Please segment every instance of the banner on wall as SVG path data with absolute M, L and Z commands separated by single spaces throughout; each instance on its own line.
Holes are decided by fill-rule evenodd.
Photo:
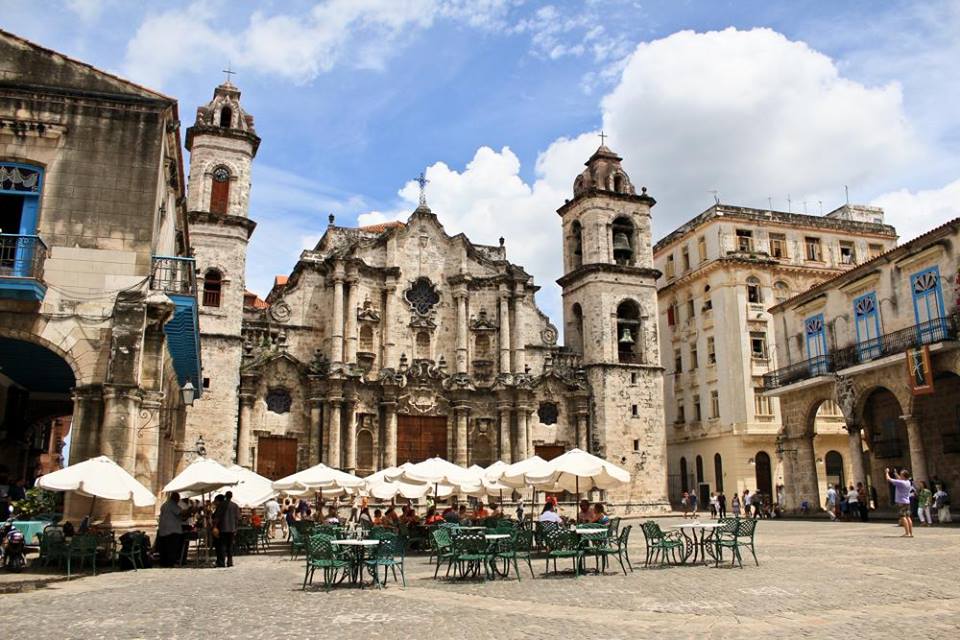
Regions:
M 906 360 L 908 381 L 911 391 L 914 396 L 929 394 L 934 393 L 934 382 L 932 369 L 930 359 L 929 347 L 925 345 L 921 348 L 915 349 L 908 349 L 906 352 Z

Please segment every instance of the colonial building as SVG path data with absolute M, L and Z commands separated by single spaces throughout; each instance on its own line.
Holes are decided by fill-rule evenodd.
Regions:
M 813 508 L 823 503 L 822 467 L 828 454 L 815 438 L 817 408 L 835 400 L 841 409 L 846 429 L 848 467 L 839 484 L 864 482 L 876 488 L 880 507 L 891 505 L 889 484 L 883 479 L 885 468 L 909 468 L 917 482 L 943 481 L 952 492 L 960 485 L 960 350 L 957 341 L 957 301 L 960 294 L 960 219 L 956 219 L 823 283 L 803 291 L 772 307 L 780 366 L 763 377 L 769 396 L 779 398 L 785 431 L 784 464 L 787 506 L 796 509 L 805 501 Z
M 149 488 L 158 491 L 183 456 L 183 413 L 181 386 L 197 383 L 200 369 L 193 270 L 183 195 L 184 185 L 176 100 L 0 31 L 0 235 L 0 466 L 11 478 L 28 480 L 58 464 L 64 428 L 69 424 L 72 462 L 103 454 L 115 460 Z M 100 501 L 96 514 L 111 517 L 116 524 L 154 521 L 153 509 L 132 509 L 128 503 Z M 68 498 L 67 512 L 87 514 L 90 500 Z
M 574 446 L 590 450 L 630 469 L 635 481 L 609 497 L 629 508 L 658 509 L 665 505 L 665 489 L 661 375 L 657 350 L 656 303 L 650 237 L 650 196 L 637 196 L 616 155 L 603 146 L 591 157 L 574 187 L 574 198 L 560 209 L 565 236 L 564 314 L 568 332 L 566 346 L 558 346 L 558 330 L 534 303 L 537 288 L 528 272 L 508 260 L 505 239 L 489 246 L 447 232 L 424 198 L 406 221 L 353 229 L 338 225 L 331 215 L 328 229 L 313 250 L 304 251 L 289 277 L 279 277 L 265 301 L 243 290 L 244 249 L 254 224 L 248 216 L 249 167 L 259 141 L 232 85 L 221 85 L 210 104 L 200 109 L 186 140 L 192 153 L 189 199 L 193 243 L 204 284 L 201 299 L 205 397 L 190 410 L 188 432 L 204 435 L 211 455 L 225 462 L 233 458 L 269 477 L 279 477 L 321 461 L 362 475 L 399 463 L 441 456 L 463 465 L 511 462 L 536 454 L 549 459 Z
M 660 240 L 654 248 L 655 266 L 662 274 L 658 282 L 662 357 L 668 364 L 664 385 L 671 499 L 677 501 L 684 490 L 697 490 L 703 500 L 712 491 L 723 491 L 729 495 L 747 489 L 772 496 L 784 479 L 777 441 L 782 427 L 782 415 L 777 400 L 764 395 L 763 376 L 783 362 L 785 353 L 773 345 L 773 329 L 768 308 L 864 262 L 895 246 L 895 229 L 883 224 L 882 209 L 847 205 L 822 217 L 717 204 Z M 849 464 L 831 453 L 846 450 L 841 417 L 834 403 L 825 403 L 813 419 L 818 447 L 827 459 L 818 469 L 821 482 L 849 475 Z

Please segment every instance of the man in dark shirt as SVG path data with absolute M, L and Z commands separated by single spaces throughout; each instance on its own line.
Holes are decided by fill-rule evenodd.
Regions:
M 216 567 L 233 567 L 233 551 L 234 539 L 240 519 L 239 507 L 232 500 L 232 492 L 228 491 L 222 496 L 217 496 L 215 500 L 216 506 L 213 516 L 214 525 L 219 532 L 215 543 L 217 559 Z M 223 563 L 226 556 L 226 564 Z
M 718 518 L 726 518 L 726 498 L 723 492 L 719 492 L 717 496 L 718 506 Z

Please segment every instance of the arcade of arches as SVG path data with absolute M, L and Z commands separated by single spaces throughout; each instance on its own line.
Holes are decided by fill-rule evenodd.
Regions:
M 805 502 L 813 509 L 823 506 L 825 492 L 828 484 L 845 486 L 864 481 L 873 495 L 878 510 L 892 507 L 892 497 L 884 469 L 908 469 L 916 482 L 924 481 L 929 485 L 942 484 L 949 490 L 960 485 L 960 380 L 957 355 L 950 352 L 933 357 L 934 393 L 913 396 L 905 381 L 901 361 L 895 366 L 874 369 L 856 376 L 780 395 L 785 420 L 784 459 L 787 509 L 796 510 Z M 837 386 L 847 386 L 850 400 L 840 403 L 843 410 L 847 443 L 846 450 L 827 450 L 817 444 L 811 418 L 816 407 L 835 397 Z

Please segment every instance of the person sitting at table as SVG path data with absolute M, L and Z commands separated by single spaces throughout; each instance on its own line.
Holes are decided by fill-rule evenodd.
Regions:
M 399 528 L 399 517 L 394 506 L 390 506 L 384 515 L 382 525 L 383 526 L 396 529 Z
M 595 514 L 591 509 L 589 500 L 584 499 L 579 502 L 579 511 L 577 517 L 577 521 L 581 523 L 590 523 L 595 521 Z
M 335 506 L 329 506 L 327 516 L 325 520 L 325 524 L 334 525 L 340 525 L 340 520 L 338 516 L 337 511 Z
M 373 525 L 373 520 L 371 516 L 369 508 L 366 506 L 362 506 L 360 513 L 358 517 L 358 521 L 363 525 Z
M 539 517 L 539 522 L 551 522 L 559 524 L 562 524 L 562 520 L 555 510 L 554 502 L 548 501 L 544 505 L 543 510 Z
M 372 522 L 374 526 L 383 526 L 383 512 L 379 509 L 375 509 Z
M 600 523 L 598 524 L 608 525 L 610 521 L 609 516 L 605 513 L 605 509 L 603 504 L 598 502 L 594 505 L 593 509 L 593 513 L 591 522 Z
M 469 518 L 467 512 L 467 506 L 464 504 L 460 504 L 458 510 L 458 514 L 459 522 L 463 524 L 469 524 Z
M 431 505 L 426 512 L 425 523 L 427 526 L 431 526 L 439 524 L 444 522 L 444 517 L 436 512 L 436 507 Z
M 460 521 L 459 513 L 456 508 L 454 504 L 451 504 L 443 511 L 442 516 L 445 521 L 451 523 L 459 523 Z
M 476 523 L 483 520 L 490 516 L 490 512 L 487 510 L 482 502 L 478 502 L 478 503 L 473 515 L 473 519 Z

